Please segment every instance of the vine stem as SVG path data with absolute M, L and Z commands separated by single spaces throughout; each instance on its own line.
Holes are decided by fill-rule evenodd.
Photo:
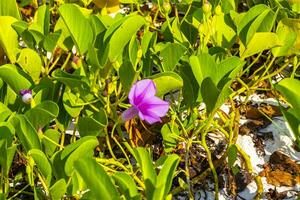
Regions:
M 186 179 L 188 187 L 188 191 L 189 199 L 192 199 L 191 184 L 190 178 L 189 167 L 189 151 L 191 144 L 191 140 L 187 140 L 189 141 L 186 144 L 185 159 L 185 167 Z
M 212 160 L 211 153 L 211 152 L 208 147 L 206 141 L 206 136 L 208 132 L 210 126 L 213 121 L 216 110 L 213 110 L 210 114 L 208 119 L 204 127 L 198 131 L 196 129 L 196 134 L 199 132 L 201 132 L 201 143 L 207 154 L 207 158 L 209 165 L 210 168 L 213 175 L 213 177 L 215 185 L 214 187 L 215 191 L 215 199 L 218 200 L 219 198 L 218 180 L 217 173 Z M 202 130 L 204 131 L 201 131 Z

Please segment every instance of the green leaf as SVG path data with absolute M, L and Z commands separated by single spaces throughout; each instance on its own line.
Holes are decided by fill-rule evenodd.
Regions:
M 66 175 L 69 176 L 71 175 L 74 168 L 74 162 L 83 158 L 87 158 L 88 157 L 92 158 L 92 155 L 93 157 L 95 147 L 99 144 L 98 140 L 94 137 L 87 140 L 85 141 L 79 146 L 67 157 L 64 168 L 65 170 Z
M 43 65 L 40 57 L 38 53 L 33 50 L 28 48 L 23 48 L 25 49 L 22 49 L 18 58 L 17 62 L 23 69 L 26 72 L 32 77 L 33 81 L 38 82 L 39 80 L 40 74 L 42 70 L 42 65 Z
M 86 184 L 90 191 L 89 191 L 94 199 L 102 199 L 109 200 L 118 199 L 120 198 L 118 193 L 115 187 L 110 178 L 106 173 L 104 170 L 95 160 L 91 159 L 80 159 L 74 163 L 74 167 L 78 174 L 79 174 Z
M 145 148 L 139 147 L 134 149 L 133 149 L 135 160 L 136 158 L 137 163 L 138 163 L 142 173 L 144 182 L 146 187 L 146 198 L 148 199 L 152 199 L 153 196 L 156 183 L 157 176 L 155 171 L 153 167 L 152 160 L 149 153 Z
M 13 118 L 12 123 L 14 126 L 16 130 L 16 134 L 24 148 L 27 152 L 32 149 L 41 149 L 41 146 L 37 131 L 35 129 L 31 123 L 30 123 L 25 115 L 22 115 L 18 114 Z
M 45 50 L 49 52 L 53 52 L 53 51 L 55 48 L 57 44 L 61 34 L 61 30 L 59 30 L 53 33 L 51 33 L 46 36 L 45 37 L 43 42 L 43 46 Z
M 183 85 L 183 81 L 181 77 L 177 74 L 174 72 L 164 72 L 157 74 L 150 77 L 147 77 L 153 80 L 156 86 L 157 90 L 157 96 L 162 96 L 171 91 L 175 89 L 178 89 L 182 87 Z
M 37 31 L 42 34 L 45 35 L 49 34 L 50 24 L 50 16 L 49 7 L 45 5 L 41 5 L 43 6 L 39 6 L 38 9 L 35 14 L 33 21 L 34 22 L 30 25 L 29 30 L 33 30 Z
M 85 76 L 83 76 L 75 74 L 70 74 L 60 69 L 58 69 L 54 71 L 52 75 L 55 79 L 61 82 L 66 85 L 76 93 L 79 92 L 82 94 L 87 94 L 85 93 L 89 92 L 89 85 L 87 84 L 87 80 Z
M 176 65 L 179 61 L 182 56 L 183 56 L 185 52 L 185 48 L 181 45 L 177 43 L 168 43 L 165 48 L 164 47 L 162 51 L 161 49 L 160 55 L 162 58 L 162 66 L 165 72 L 166 71 L 172 71 L 175 69 Z
M 120 67 L 119 72 L 119 74 L 121 83 L 124 88 L 125 91 L 128 92 L 129 92 L 132 85 L 135 82 L 138 72 L 135 71 L 131 62 L 127 61 L 124 61 Z
M 60 179 L 52 185 L 50 189 L 50 195 L 52 200 L 61 200 L 61 199 L 65 193 L 67 189 L 67 185 L 64 179 Z
M 179 161 L 179 156 L 175 154 L 171 155 L 169 155 L 165 161 L 159 174 L 157 177 L 157 181 L 153 197 L 152 199 L 166 199 L 167 196 L 171 188 L 174 175 L 175 172 L 177 168 Z
M 0 16 L 11 16 L 18 19 L 22 19 L 21 18 L 18 7 L 17 2 L 18 1 L 12 0 L 1 0 L 0 3 Z
M 223 13 L 219 15 L 215 15 L 213 21 L 215 24 L 215 40 L 218 46 L 225 48 L 230 48 L 236 42 L 236 38 L 237 36 L 235 32 L 232 27 L 228 25 L 229 18 L 228 15 L 224 15 Z
M 140 195 L 138 192 L 137 187 L 132 177 L 124 172 L 117 172 L 113 174 L 113 177 L 116 182 L 117 186 L 118 185 L 121 192 L 125 197 L 127 199 L 138 200 L 140 199 Z
M 56 143 L 57 144 L 58 144 L 60 139 L 61 135 L 57 130 L 53 129 L 47 129 L 44 133 L 42 137 L 42 143 L 45 154 L 49 156 L 49 157 L 53 155 L 57 147 Z
M 86 117 L 80 117 L 78 121 L 78 129 L 81 137 L 88 136 L 88 135 L 93 136 L 97 136 L 102 135 L 103 137 L 103 133 L 101 133 L 101 129 L 107 125 L 107 117 L 105 111 L 102 109 L 100 109 L 99 112 L 95 112 L 92 116 Z
M 66 110 L 70 116 L 75 117 L 77 117 L 80 113 L 84 106 L 83 105 L 84 101 L 79 97 L 75 95 L 75 94 L 70 91 L 71 92 L 64 92 L 63 97 L 63 105 Z
M 189 59 L 192 71 L 193 71 L 194 76 L 196 79 L 200 87 L 201 87 L 202 82 L 206 77 L 210 77 L 213 81 L 214 83 L 218 82 L 216 80 L 217 69 L 216 71 L 216 64 L 213 57 L 208 54 L 201 54 L 197 56 L 191 56 Z
M 240 47 L 241 57 L 243 59 L 253 55 L 261 52 L 265 50 L 270 49 L 277 46 L 282 46 L 282 42 L 280 41 L 278 37 L 275 33 L 267 32 L 256 32 L 253 37 L 249 43 L 246 47 L 246 49 L 241 43 Z
M 71 35 L 67 27 L 62 18 L 59 18 L 56 23 L 54 28 L 54 32 L 61 32 L 61 33 L 57 42 L 58 47 L 59 47 L 66 51 L 71 50 L 74 44 L 73 40 L 72 39 Z
M 93 31 L 88 21 L 77 6 L 74 4 L 65 4 L 61 6 L 60 6 L 58 10 L 63 20 L 69 31 L 78 51 L 82 55 L 87 52 L 88 48 L 89 49 L 93 42 L 94 37 L 93 35 Z
M 300 113 L 298 112 L 300 109 L 300 94 L 298 91 L 300 87 L 300 81 L 296 79 L 290 78 L 286 78 L 281 81 L 275 86 L 276 90 L 278 90 L 287 100 L 291 105 L 293 109 L 295 109 L 297 112 L 297 117 L 300 121 Z
M 55 102 L 47 100 L 42 102 L 33 108 L 27 111 L 25 114 L 28 119 L 32 124 L 33 126 L 37 128 L 39 127 L 41 128 L 50 123 L 51 121 L 57 117 L 59 112 L 59 108 Z
M 122 54 L 123 50 L 126 45 L 131 39 L 133 35 L 135 35 L 138 30 L 146 23 L 145 19 L 141 16 L 137 15 L 133 15 L 133 16 L 128 17 L 121 25 L 113 34 L 109 42 L 109 58 L 111 62 L 113 62 Z
M 19 94 L 20 90 L 25 89 L 29 89 L 31 85 L 30 80 L 29 82 L 27 78 L 25 78 L 24 73 L 22 73 L 15 65 L 9 64 L 4 65 L 0 66 L 0 78 L 5 82 L 13 89 L 16 94 Z
M 237 151 L 238 151 L 236 146 L 235 145 L 231 145 L 228 150 L 228 163 L 231 169 L 233 167 L 235 162 L 237 159 Z
M 252 24 L 256 17 L 263 13 L 265 10 L 269 10 L 271 9 L 267 6 L 263 4 L 260 4 L 253 7 L 248 11 L 246 13 L 242 18 L 238 24 L 237 27 L 237 32 L 241 39 L 244 45 L 248 44 L 247 39 L 248 32 L 249 28 Z M 251 32 L 250 31 L 248 40 L 249 39 L 252 38 L 249 36 L 253 35 L 253 32 Z M 255 32 L 257 30 L 254 30 L 254 31 Z M 252 28 L 254 29 L 256 28 Z
M 48 35 L 50 26 L 50 14 L 48 6 L 44 5 L 40 6 L 35 14 L 33 22 L 29 27 L 28 29 L 29 31 L 32 35 L 35 40 L 35 41 L 38 45 L 45 37 L 45 35 Z
M 182 77 L 183 81 L 183 85 L 182 94 L 183 92 L 184 103 L 191 108 L 193 108 L 195 105 L 197 101 L 199 93 L 199 86 L 197 81 L 194 76 L 190 65 L 186 62 L 185 61 L 182 67 L 180 67 L 180 76 Z
M 52 168 L 49 161 L 48 160 L 46 156 L 43 151 L 42 151 L 38 149 L 32 149 L 28 152 L 28 156 L 31 156 L 36 164 L 37 166 L 37 167 L 45 179 L 46 181 L 47 186 L 50 187 L 50 183 L 52 178 Z
M 15 129 L 14 128 L 10 123 L 6 122 L 0 122 L 0 140 L 5 140 L 7 141 L 7 145 L 9 148 L 12 144 L 15 132 Z
M 265 19 L 271 11 L 270 9 L 266 9 L 261 13 L 260 13 L 258 17 L 251 23 L 249 29 L 247 31 L 246 36 L 246 40 L 244 44 L 246 44 L 247 45 L 257 31 L 258 29 L 261 25 Z
M 201 88 L 201 95 L 206 106 L 206 109 L 208 113 L 212 112 L 216 106 L 216 105 L 220 92 L 209 76 L 202 81 Z
M 3 179 L 7 179 L 9 178 L 8 174 L 9 176 L 10 167 L 12 163 L 17 147 L 17 145 L 14 145 L 10 147 L 7 146 L 7 141 L 2 139 L 0 139 L 0 155 L 1 153 L 0 162 L 1 170 L 2 172 L 1 177 L 5 178 Z
M 16 32 L 12 27 L 11 25 L 15 22 L 17 21 L 17 19 L 9 16 L 0 16 L 0 25 L 1 23 L 0 30 L 0 46 L 1 46 L 11 62 L 14 63 L 16 62 L 16 57 L 19 51 L 19 45 L 18 36 Z M 1 3 L 3 2 L 2 0 Z
M 287 56 L 294 53 L 294 49 L 293 48 L 297 38 L 297 29 L 294 24 L 294 20 L 290 19 L 282 19 L 278 24 L 276 30 L 276 34 L 277 34 L 279 39 L 283 44 L 282 46 L 273 48 L 272 50 L 272 54 L 277 57 L 280 56 Z

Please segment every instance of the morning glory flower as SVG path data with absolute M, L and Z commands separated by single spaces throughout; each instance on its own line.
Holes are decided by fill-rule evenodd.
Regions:
M 32 95 L 32 91 L 28 89 L 24 89 L 20 91 L 20 95 L 22 95 L 22 100 L 24 103 L 29 104 L 31 103 L 33 99 Z
M 161 122 L 161 117 L 165 116 L 169 108 L 169 103 L 163 100 L 156 96 L 155 95 L 157 91 L 156 88 L 155 84 L 152 80 L 148 79 L 143 79 L 145 80 L 138 81 L 133 85 L 128 95 L 129 101 L 132 106 L 128 109 L 122 114 L 122 119 L 125 121 L 129 120 L 133 118 L 138 115 L 141 119 L 146 121 L 150 124 L 152 124 L 156 122 Z

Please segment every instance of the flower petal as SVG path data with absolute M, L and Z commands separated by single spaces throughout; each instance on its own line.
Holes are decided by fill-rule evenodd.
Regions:
M 123 112 L 122 115 L 122 119 L 123 121 L 127 121 L 133 118 L 137 115 L 138 115 L 139 111 L 138 110 L 135 106 L 133 106 Z
M 141 112 L 139 112 L 139 117 L 143 120 L 144 120 L 150 124 L 156 123 L 157 122 L 161 122 L 161 120 L 159 116 L 158 116 L 154 113 L 150 113 L 144 114 Z
M 143 79 L 145 80 L 138 81 L 133 85 L 130 91 L 128 96 L 129 98 L 130 104 L 134 105 L 138 105 L 145 99 L 152 97 L 156 94 L 156 87 L 154 82 L 150 79 Z
M 169 109 L 169 103 L 155 96 L 153 97 L 145 99 L 138 107 L 137 107 L 139 111 L 143 113 L 145 115 L 151 115 L 151 113 L 155 114 L 156 116 L 161 117 L 165 116 Z

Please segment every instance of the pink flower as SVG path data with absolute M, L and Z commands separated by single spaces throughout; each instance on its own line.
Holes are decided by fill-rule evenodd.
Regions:
M 165 116 L 169 108 L 169 103 L 155 96 L 156 92 L 157 92 L 156 87 L 153 81 L 149 79 L 144 79 L 146 80 L 137 81 L 132 87 L 128 95 L 129 101 L 132 106 L 128 109 L 122 114 L 122 119 L 125 121 L 129 120 L 133 118 L 138 115 L 141 119 L 146 121 L 150 124 L 152 124 L 156 122 L 161 122 L 160 116 L 161 117 Z

